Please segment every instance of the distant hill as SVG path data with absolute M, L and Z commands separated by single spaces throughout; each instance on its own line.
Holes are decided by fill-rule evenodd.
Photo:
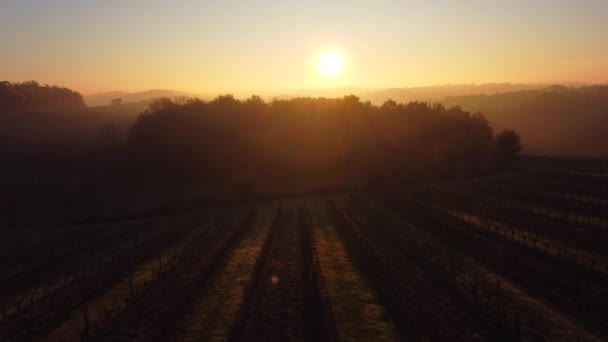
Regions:
M 164 97 L 172 98 L 185 96 L 186 97 L 202 97 L 201 95 L 187 92 L 162 89 L 154 89 L 138 92 L 128 92 L 116 91 L 93 94 L 84 96 L 84 100 L 87 106 L 91 107 L 98 106 L 106 106 L 110 105 L 113 99 L 121 99 L 123 103 L 139 102 L 152 100 L 152 99 Z
M 308 89 L 296 91 L 269 98 L 272 99 L 286 99 L 300 97 L 320 97 L 333 98 L 354 95 L 358 96 L 363 102 L 369 101 L 375 104 L 380 105 L 389 99 L 399 102 L 405 103 L 413 101 L 419 101 L 436 102 L 449 96 L 476 95 L 486 94 L 487 95 L 524 90 L 540 89 L 549 86 L 546 84 L 522 84 L 500 83 L 490 83 L 486 84 L 458 84 L 438 85 L 419 87 L 390 88 L 382 89 L 373 89 L 352 87 L 342 87 L 322 89 Z
M 491 95 L 473 95 L 448 97 L 439 101 L 446 106 L 460 106 L 467 111 L 481 111 L 487 118 L 494 129 L 512 128 L 521 135 L 524 146 L 523 153 L 562 156 L 608 156 L 608 85 L 599 85 L 574 88 L 574 87 L 555 86 L 534 90 L 527 90 Z
M 313 89 L 304 89 L 286 93 L 277 95 L 268 96 L 269 101 L 274 99 L 283 100 L 301 97 L 315 97 L 336 98 L 340 98 L 345 96 L 352 95 L 360 96 L 371 91 L 370 89 L 353 87 L 337 87 L 335 88 Z
M 243 99 L 254 95 L 260 95 L 268 101 L 276 99 L 288 99 L 302 97 L 314 97 L 337 98 L 350 95 L 356 95 L 363 101 L 370 101 L 375 104 L 380 105 L 390 98 L 397 102 L 424 101 L 435 102 L 450 96 L 475 95 L 489 95 L 524 90 L 530 90 L 546 88 L 549 84 L 522 84 L 500 83 L 490 83 L 486 84 L 471 84 L 437 85 L 432 86 L 376 89 L 353 87 L 345 87 L 310 89 L 305 89 L 283 93 L 261 92 L 238 92 L 233 94 L 237 98 Z M 115 91 L 88 95 L 84 97 L 87 106 L 109 106 L 113 99 L 121 99 L 123 104 L 145 102 L 144 107 L 152 99 L 163 97 L 173 98 L 178 97 L 196 97 L 206 100 L 211 100 L 217 96 L 164 89 L 154 89 L 138 92 L 129 92 Z
M 546 87 L 546 84 L 522 84 L 500 83 L 490 83 L 486 84 L 466 84 L 444 85 L 438 85 L 422 87 L 394 88 L 377 90 L 363 93 L 359 96 L 362 101 L 369 101 L 375 104 L 381 104 L 389 98 L 397 102 L 424 101 L 435 102 L 449 96 L 478 95 L 484 94 L 489 95 L 524 90 L 540 89 Z

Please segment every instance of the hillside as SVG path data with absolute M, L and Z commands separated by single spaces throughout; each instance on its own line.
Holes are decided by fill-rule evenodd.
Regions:
M 561 86 L 555 86 L 538 90 L 530 90 L 491 95 L 473 95 L 448 97 L 440 102 L 446 106 L 461 106 L 464 110 L 473 112 L 482 111 L 494 129 L 512 128 L 520 134 L 524 143 L 524 153 L 531 154 L 541 154 L 559 156 L 600 156 L 608 154 L 608 86 L 603 85 L 578 88 L 569 88 Z
M 375 104 L 381 104 L 387 99 L 391 99 L 397 102 L 424 101 L 435 102 L 444 98 L 452 96 L 479 95 L 483 94 L 488 95 L 518 91 L 540 89 L 548 86 L 541 84 L 522 84 L 500 83 L 489 83 L 485 84 L 469 84 L 439 85 L 420 87 L 394 88 L 383 89 L 361 93 L 360 96 L 362 101 L 369 101 Z

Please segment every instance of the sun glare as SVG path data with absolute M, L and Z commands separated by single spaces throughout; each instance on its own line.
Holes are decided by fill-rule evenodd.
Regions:
M 329 77 L 334 77 L 340 74 L 344 66 L 344 62 L 342 57 L 338 53 L 334 52 L 329 52 L 320 56 L 318 63 L 319 70 L 322 75 Z

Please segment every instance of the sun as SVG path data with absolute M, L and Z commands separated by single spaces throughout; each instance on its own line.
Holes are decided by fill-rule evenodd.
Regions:
M 330 77 L 336 77 L 341 73 L 344 66 L 344 61 L 342 57 L 338 53 L 334 52 L 330 52 L 323 54 L 319 57 L 318 62 L 318 67 L 320 72 L 323 76 Z

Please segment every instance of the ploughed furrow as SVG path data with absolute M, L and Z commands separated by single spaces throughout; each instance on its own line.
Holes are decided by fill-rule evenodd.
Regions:
M 463 310 L 453 298 L 424 272 L 416 263 L 404 256 L 402 252 L 397 248 L 391 238 L 382 231 L 368 225 L 362 225 L 353 218 L 351 211 L 343 205 L 332 204 L 334 213 L 344 239 L 347 243 L 351 255 L 364 271 L 376 289 L 381 299 L 394 320 L 402 340 L 417 340 L 421 339 L 442 340 L 476 340 L 485 335 L 475 320 Z
M 247 283 L 253 273 L 256 259 L 260 252 L 268 234 L 276 209 L 276 205 L 266 205 L 259 208 L 255 223 L 245 230 L 237 242 L 217 268 L 203 285 L 191 302 L 178 319 L 172 332 L 165 337 L 164 341 L 225 341 L 228 329 L 238 309 Z
M 488 221 L 493 221 L 498 225 L 504 226 L 510 230 L 517 229 L 533 234 L 537 238 L 541 236 L 561 242 L 562 247 L 568 249 L 572 248 L 581 249 L 597 253 L 606 254 L 606 245 L 608 241 L 608 228 L 580 221 L 576 222 L 570 221 L 566 218 L 557 216 L 550 216 L 536 212 L 521 202 L 513 201 L 502 201 L 495 198 L 464 191 L 445 190 L 438 187 L 434 187 L 424 194 L 425 200 L 429 205 L 449 207 L 483 218 Z
M 0 261 L 0 279 L 3 283 L 12 277 L 48 269 L 52 265 L 91 247 L 99 241 L 119 235 L 146 224 L 146 220 L 139 220 L 130 222 L 60 227 L 46 227 L 46 230 L 24 228 L 12 234 L 14 239 L 13 243 L 22 247 L 10 246 L 15 249 L 10 253 L 3 255 Z M 32 236 L 25 237 L 18 234 L 27 234 Z M 10 236 L 6 239 L 10 242 Z
M 601 208 L 597 208 L 593 209 L 590 205 L 583 203 L 577 203 L 568 198 L 549 196 L 543 195 L 524 188 L 517 188 L 511 185 L 506 184 L 488 183 L 476 182 L 478 183 L 469 183 L 462 189 L 469 192 L 474 193 L 480 197 L 486 197 L 488 200 L 509 203 L 514 211 L 517 208 L 526 210 L 548 219 L 559 219 L 560 224 L 585 223 L 591 226 L 594 225 L 601 227 L 606 227 L 608 223 L 605 209 Z
M 69 316 L 42 338 L 43 341 L 65 341 L 78 339 L 85 330 L 85 324 L 89 336 L 94 334 L 97 330 L 101 328 L 112 318 L 118 314 L 146 289 L 155 279 L 175 266 L 185 248 L 194 240 L 203 235 L 208 235 L 217 220 L 216 216 L 212 214 L 211 219 L 198 222 L 191 223 L 192 229 L 162 249 L 152 250 L 148 257 L 137 260 L 132 260 L 133 267 L 127 275 L 87 301 L 77 309 L 72 311 Z M 177 224 L 172 228 L 168 230 L 177 228 Z M 86 313 L 86 322 L 84 316 Z
M 575 175 L 567 175 L 563 177 L 552 175 L 547 173 L 529 175 L 525 177 L 499 178 L 495 182 L 506 184 L 514 184 L 521 185 L 544 191 L 550 191 L 558 194 L 570 196 L 576 196 L 582 199 L 588 199 L 587 202 L 608 204 L 608 177 L 604 176 L 584 176 L 578 177 Z
M 589 226 L 582 223 L 572 223 L 566 224 L 558 218 L 538 220 L 539 215 L 525 211 L 513 205 L 506 205 L 502 202 L 464 192 L 447 191 L 438 187 L 433 187 L 427 192 L 399 193 L 387 193 L 380 200 L 393 207 L 399 207 L 399 203 L 408 199 L 411 204 L 415 202 L 439 212 L 452 215 L 455 220 L 467 221 L 470 228 L 477 228 L 485 230 L 489 235 L 497 235 L 503 238 L 542 252 L 554 259 L 559 259 L 560 265 L 569 267 L 576 266 L 585 269 L 587 273 L 596 273 L 595 278 L 606 279 L 608 272 L 608 263 L 606 259 L 606 240 L 608 229 L 598 227 L 594 228 L 595 232 L 588 230 Z M 406 208 L 405 204 L 401 204 L 402 208 L 397 210 Z M 581 246 L 580 242 L 587 240 Z
M 562 200 L 567 200 L 572 202 L 573 208 L 589 215 L 597 214 L 601 215 L 602 211 L 607 209 L 608 199 L 606 191 L 600 189 L 598 185 L 594 187 L 586 187 L 574 184 L 558 183 L 537 178 L 501 178 L 480 183 L 491 184 L 498 187 L 508 187 L 516 191 L 528 192 L 539 198 L 549 199 L 554 198 Z
M 323 290 L 319 290 L 322 282 L 318 268 L 315 264 L 311 241 L 308 235 L 309 218 L 305 209 L 301 209 L 297 218 L 294 211 L 279 209 L 257 261 L 254 273 L 245 290 L 239 311 L 235 317 L 228 335 L 228 341 L 246 341 L 250 340 L 271 341 L 324 341 L 336 339 L 333 324 L 327 305 Z
M 311 215 L 308 207 L 302 207 L 299 211 L 299 219 L 300 232 L 304 235 L 302 240 L 304 256 L 304 272 L 306 279 L 305 298 L 306 302 L 306 318 L 310 331 L 309 335 L 316 341 L 337 341 L 338 337 L 329 299 L 327 287 L 321 271 L 317 248 L 316 247 L 316 238 L 311 220 Z
M 67 284 L 66 280 L 73 280 L 83 269 L 91 269 L 109 261 L 120 254 L 126 249 L 133 248 L 144 239 L 158 232 L 163 226 L 157 223 L 147 227 L 143 221 L 138 223 L 118 224 L 89 228 L 82 227 L 80 232 L 72 232 L 61 239 L 54 239 L 37 249 L 28 249 L 3 258 L 1 271 L 5 277 L 0 278 L 0 303 L 6 310 L 4 318 L 22 309 L 49 294 L 57 288 Z M 48 245 L 54 242 L 58 244 L 55 248 Z
M 98 331 L 91 340 L 104 341 L 111 341 L 134 340 L 143 341 L 156 340 L 169 333 L 175 325 L 175 321 L 187 306 L 189 301 L 237 240 L 240 233 L 243 229 L 253 222 L 256 212 L 253 210 L 245 215 L 235 215 L 226 226 L 217 227 L 211 232 L 194 240 L 185 248 L 175 266 L 163 273 L 131 303 L 120 313 L 107 322 L 106 326 Z
M 506 246 L 480 239 L 470 245 L 470 249 L 464 248 L 465 238 L 456 234 L 457 224 L 452 221 L 457 219 L 440 220 L 440 212 L 429 213 L 424 208 L 415 206 L 399 209 L 399 215 L 388 211 L 383 207 L 374 206 L 364 201 L 359 201 L 359 205 L 374 222 L 383 222 L 388 231 L 395 232 L 395 240 L 402 240 L 401 245 L 406 246 L 408 240 L 425 242 L 419 246 L 412 244 L 406 249 L 413 252 L 415 258 L 427 258 L 430 269 L 442 274 L 445 281 L 471 310 L 486 326 L 490 327 L 493 338 L 511 338 L 527 340 L 599 340 L 595 336 L 572 319 L 549 305 L 542 300 L 530 295 L 527 290 L 512 282 L 516 278 L 523 282 L 529 282 L 524 277 L 534 278 L 529 272 L 545 272 L 544 267 L 551 267 L 546 264 L 536 264 L 537 269 L 530 268 L 521 274 L 514 271 L 523 260 L 517 255 L 517 251 L 509 250 Z M 426 253 L 425 250 L 435 250 L 441 253 Z M 400 215 L 404 215 L 408 221 L 403 220 Z
M 195 215 L 184 220 L 174 227 L 163 229 L 161 233 L 151 238 L 135 248 L 126 251 L 121 255 L 110 262 L 88 270 L 81 270 L 68 281 L 64 281 L 65 285 L 57 288 L 53 292 L 6 319 L 0 323 L 0 335 L 7 340 L 18 340 L 34 338 L 38 339 L 67 319 L 71 314 L 84 306 L 92 299 L 101 294 L 104 290 L 125 278 L 130 274 L 137 264 L 155 256 L 166 249 L 196 227 L 195 223 L 203 219 L 199 215 Z
M 597 210 L 603 215 L 589 215 L 573 212 L 569 210 L 556 211 L 542 207 L 539 202 L 530 203 L 526 198 L 522 200 L 501 198 L 490 191 L 477 190 L 476 186 L 457 188 L 447 188 L 439 186 L 430 186 L 424 195 L 434 202 L 459 204 L 463 206 L 474 206 L 478 209 L 490 214 L 501 216 L 505 219 L 513 218 L 504 214 L 504 210 L 518 215 L 512 215 L 523 221 L 538 218 L 544 218 L 545 223 L 563 230 L 562 235 L 576 235 L 572 233 L 592 236 L 595 239 L 605 237 L 607 225 L 600 222 L 601 216 L 608 216 L 608 208 Z M 508 191 L 525 195 L 531 192 L 526 188 L 517 188 L 510 186 Z M 570 198 L 564 200 L 573 202 Z M 501 192 L 498 188 L 495 192 Z
M 541 252 L 517 243 L 495 234 L 486 234 L 466 222 L 462 221 L 443 211 L 410 201 L 408 205 L 403 205 L 401 213 L 406 215 L 416 225 L 426 227 L 428 231 L 438 235 L 444 234 L 449 240 L 451 245 L 464 251 L 484 264 L 518 283 L 536 295 L 545 298 L 573 317 L 577 317 L 591 327 L 599 330 L 603 330 L 603 334 L 608 333 L 604 320 L 608 315 L 608 279 L 597 277 L 578 265 L 573 265 L 561 259 L 551 258 Z
M 313 223 L 313 245 L 317 250 L 322 276 L 326 283 L 327 294 L 340 341 L 370 341 L 385 342 L 398 340 L 398 334 L 386 311 L 380 302 L 378 296 L 348 254 L 345 243 L 339 236 L 335 222 L 324 201 L 314 201 L 311 208 Z

